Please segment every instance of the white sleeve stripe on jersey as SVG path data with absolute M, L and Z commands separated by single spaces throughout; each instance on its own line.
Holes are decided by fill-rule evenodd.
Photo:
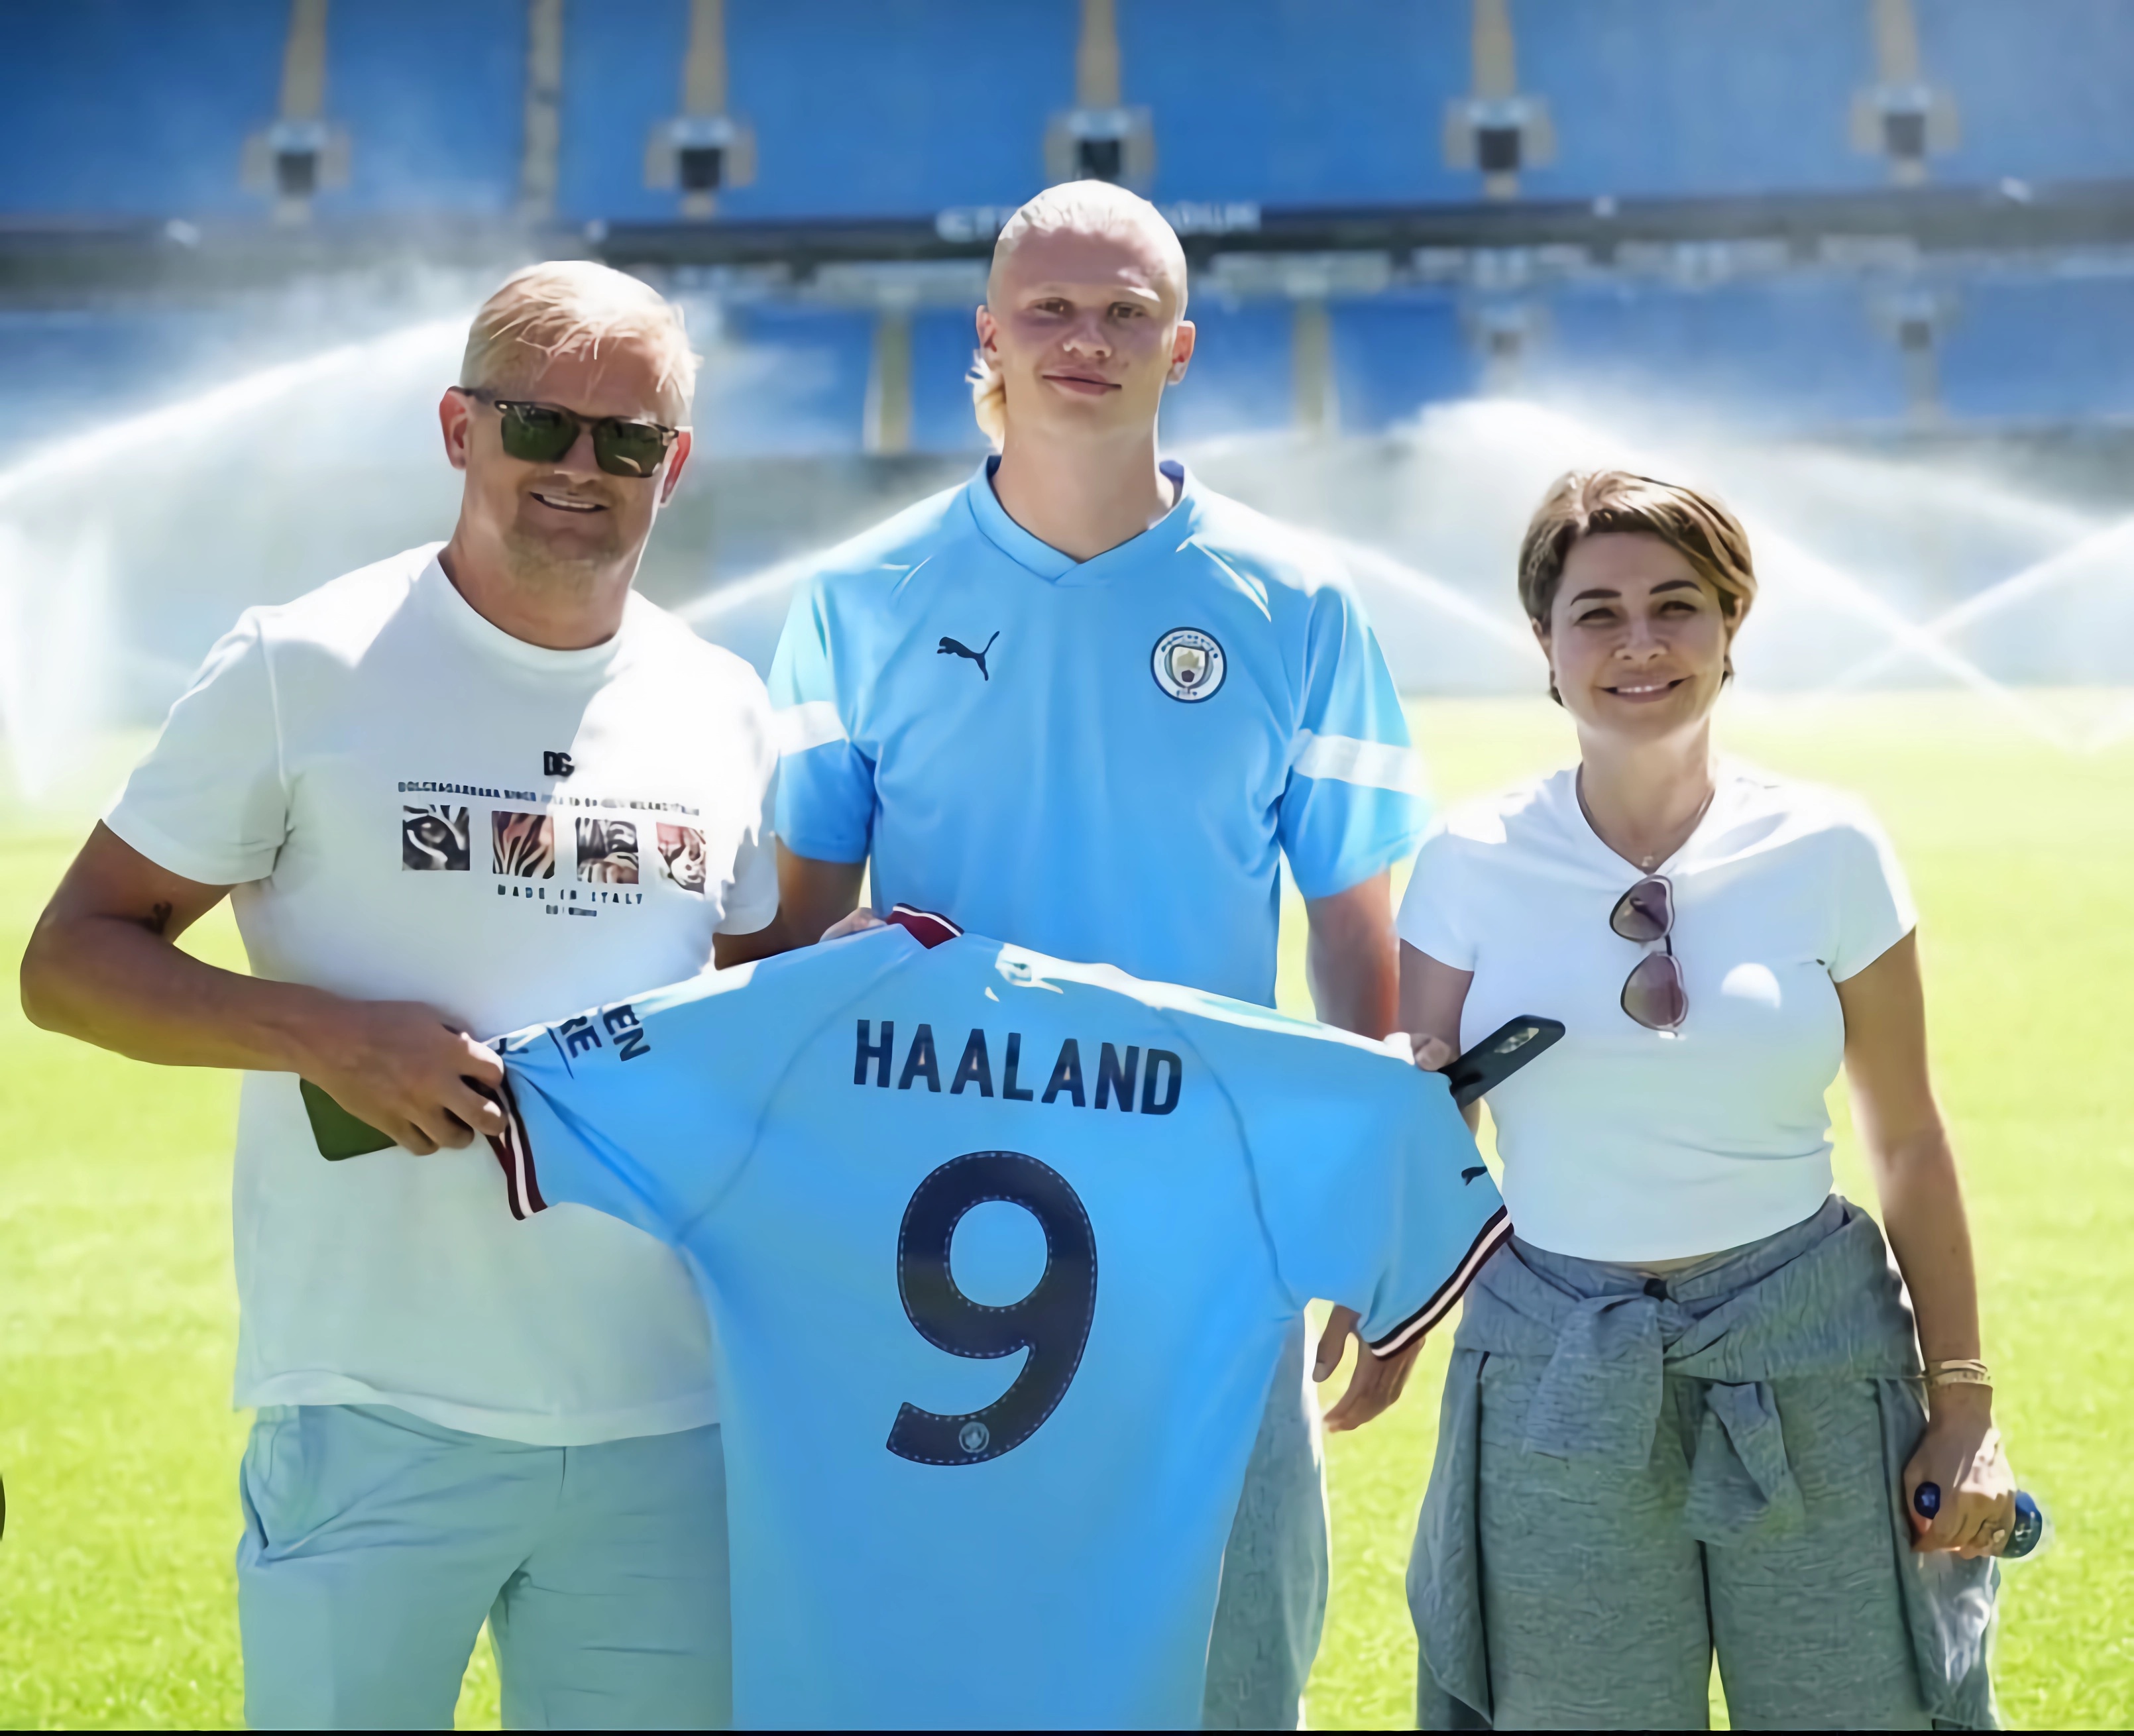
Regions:
M 506 1114 L 506 1131 L 501 1136 L 491 1136 L 489 1141 L 507 1180 L 507 1203 L 515 1219 L 522 1220 L 546 1208 L 535 1174 L 530 1142 L 508 1074 L 502 1087 L 501 1101 Z
M 1423 1307 L 1385 1337 L 1369 1345 L 1373 1356 L 1383 1358 L 1396 1353 L 1431 1330 L 1460 1298 L 1481 1266 L 1512 1233 L 1507 1209 L 1501 1206 L 1492 1215 L 1454 1271 Z
M 1300 775 L 1419 796 L 1426 793 L 1422 768 L 1412 750 L 1406 746 L 1300 731 L 1293 769 Z
M 834 703 L 828 701 L 806 702 L 773 711 L 774 731 L 780 757 L 799 754 L 817 747 L 850 739 Z

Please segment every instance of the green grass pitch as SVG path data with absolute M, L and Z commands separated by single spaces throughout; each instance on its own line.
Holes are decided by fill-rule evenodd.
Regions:
M 2134 1720 L 2134 1589 L 2122 1541 L 2134 1532 L 2134 1072 L 2123 1058 L 2134 997 L 2134 745 L 2083 760 L 2040 745 L 1981 700 L 1929 696 L 1731 706 L 1727 743 L 1769 766 L 1861 790 L 1895 834 L 1919 892 L 1939 1087 L 1966 1162 L 2001 1418 L 2020 1474 L 2054 1507 L 2060 1541 L 2050 1558 L 2010 1578 L 1998 1657 L 2003 1714 L 2016 1726 L 2122 1729 Z M 239 1523 L 233 1481 L 245 1422 L 225 1408 L 235 1332 L 226 1204 L 234 1079 L 138 1067 L 29 1030 L 11 991 L 0 997 L 0 1464 L 9 1507 L 0 1557 L 0 1727 L 233 1725 L 241 1711 L 231 1561 Z M 1408 1721 L 1414 1656 L 1401 1581 L 1433 1441 L 1442 1332 L 1395 1412 L 1330 1447 L 1335 1589 L 1310 1707 L 1316 1727 L 1383 1726 Z M 1422 703 L 1415 719 L 1442 793 L 1455 797 L 1567 759 L 1570 735 L 1546 702 Z M 10 962 L 109 779 L 82 778 L 72 803 L 36 809 L 0 795 L 0 951 Z M 461 1703 L 463 1726 L 495 1725 L 495 1671 L 480 1647 Z M 1301 1009 L 1301 929 L 1285 924 L 1284 1004 Z M 219 916 L 193 943 L 210 957 L 237 962 L 234 930 Z M 1842 1150 L 1841 1185 L 1866 1199 L 1858 1163 Z

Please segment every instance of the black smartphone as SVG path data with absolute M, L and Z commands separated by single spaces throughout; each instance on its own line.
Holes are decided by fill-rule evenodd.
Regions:
M 389 1136 L 352 1114 L 326 1092 L 307 1079 L 299 1078 L 300 1090 L 319 1151 L 323 1158 L 336 1161 L 387 1149 L 395 1143 Z
M 321 1155 L 329 1160 L 337 1161 L 391 1148 L 396 1142 L 389 1136 L 353 1115 L 328 1093 L 308 1080 L 299 1078 L 300 1090 Z M 485 1097 L 494 1094 L 470 1078 L 465 1081 Z M 449 1116 L 458 1126 L 467 1126 L 456 1116 Z
M 1523 1015 L 1513 1019 L 1461 1055 L 1445 1069 L 1456 1104 L 1463 1107 L 1480 1099 L 1562 1038 L 1566 1028 L 1559 1020 L 1533 1015 Z

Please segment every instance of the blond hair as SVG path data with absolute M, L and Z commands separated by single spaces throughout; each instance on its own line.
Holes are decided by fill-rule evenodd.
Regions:
M 645 340 L 658 368 L 657 387 L 670 412 L 686 421 L 696 382 L 698 359 L 689 345 L 682 311 L 641 280 L 592 261 L 571 260 L 532 264 L 511 275 L 481 306 L 471 325 L 458 383 L 466 388 L 510 387 L 524 381 L 542 360 L 577 351 L 597 358 L 604 346 L 625 340 Z
M 1019 208 L 998 232 L 988 276 L 987 297 L 990 303 L 1002 268 L 1016 248 L 1031 235 L 1068 231 L 1098 236 L 1134 233 L 1156 237 L 1167 275 L 1176 286 L 1177 301 L 1174 316 L 1183 316 L 1187 302 L 1187 266 L 1184 250 L 1171 224 L 1151 202 L 1111 182 L 1084 179 L 1050 186 Z M 975 352 L 968 376 L 977 424 L 997 450 L 1004 443 L 1006 385 L 998 370 L 981 349 Z
M 1730 633 L 1739 626 L 1755 599 L 1757 584 L 1748 538 L 1738 519 L 1717 499 L 1688 488 L 1625 471 L 1567 472 L 1552 486 L 1531 520 L 1518 552 L 1518 590 L 1522 605 L 1532 620 L 1545 629 L 1569 552 L 1577 542 L 1591 536 L 1615 533 L 1642 533 L 1657 538 L 1680 553 L 1716 591 Z

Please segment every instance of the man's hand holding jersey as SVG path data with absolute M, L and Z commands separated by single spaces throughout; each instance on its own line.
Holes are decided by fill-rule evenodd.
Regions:
M 176 942 L 232 890 L 185 879 L 149 860 L 100 822 L 60 884 L 36 928 L 22 966 L 22 1002 L 32 1022 L 149 1063 L 297 1073 L 324 1089 L 344 1108 L 419 1155 L 505 1132 L 502 1112 L 474 1087 L 500 1088 L 504 1073 L 497 1057 L 433 1007 L 415 1001 L 357 1001 L 313 986 L 225 971 L 180 949 Z
M 327 998 L 320 1034 L 329 1035 L 302 1073 L 343 1107 L 418 1155 L 468 1145 L 476 1135 L 500 1137 L 507 1130 L 501 1108 L 476 1087 L 500 1092 L 505 1068 L 495 1053 L 448 1022 L 437 1009 L 418 1002 L 361 1002 Z

